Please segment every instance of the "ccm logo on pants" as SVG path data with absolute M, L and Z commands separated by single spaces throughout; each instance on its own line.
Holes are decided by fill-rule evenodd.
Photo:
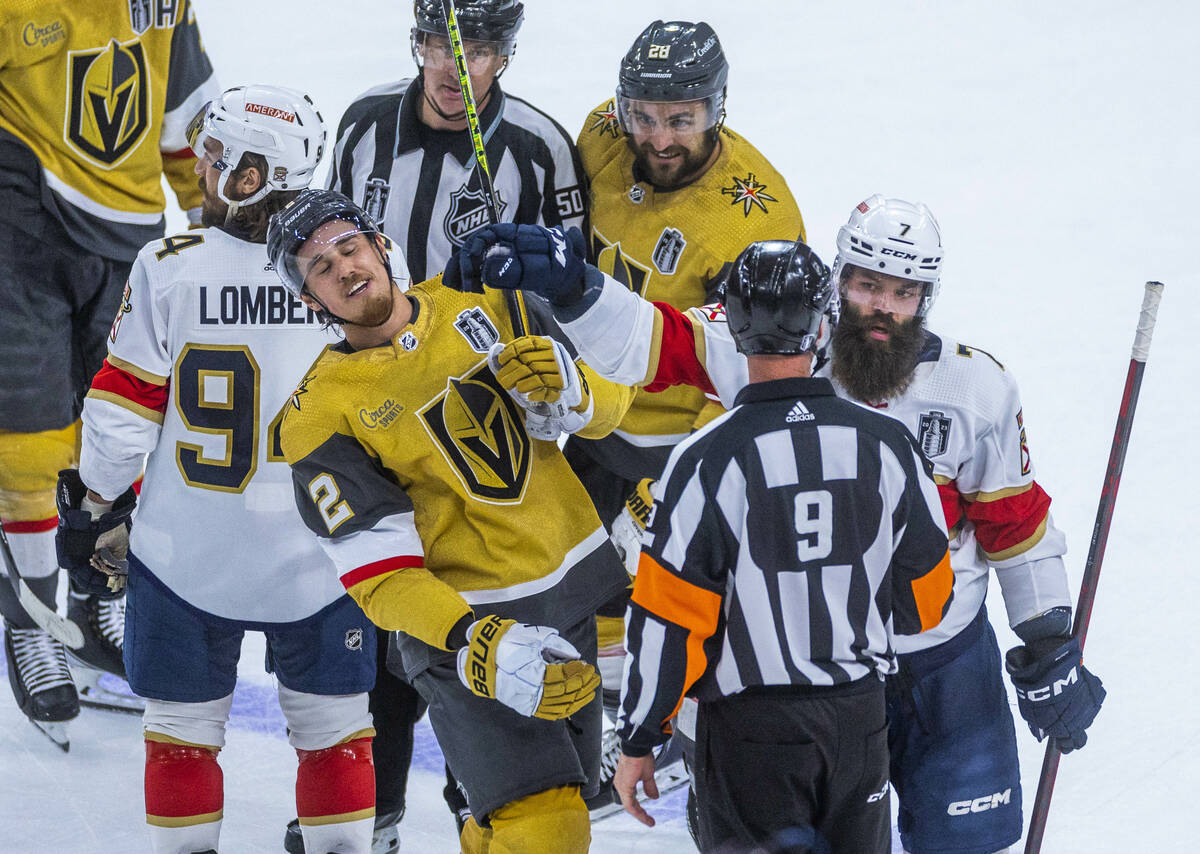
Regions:
M 950 816 L 959 816 L 971 813 L 980 813 L 1010 803 L 1011 787 L 1002 792 L 980 797 L 973 800 L 967 800 L 952 802 L 949 806 L 947 811 Z

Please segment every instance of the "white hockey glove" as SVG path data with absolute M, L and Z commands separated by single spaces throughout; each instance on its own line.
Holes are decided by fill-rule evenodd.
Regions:
M 628 496 L 621 512 L 612 523 L 610 539 L 621 557 L 629 576 L 636 576 L 644 532 L 649 523 L 653 501 L 651 490 L 655 480 L 650 478 L 644 478 L 637 485 L 634 491 Z
M 497 700 L 525 716 L 553 720 L 569 717 L 591 702 L 600 683 L 600 677 L 593 667 L 580 659 L 579 652 L 553 628 L 529 625 L 491 615 L 474 622 L 467 629 L 468 644 L 458 651 L 457 668 L 460 679 L 467 688 L 478 696 Z
M 527 412 L 536 417 L 526 420 L 527 429 L 535 438 L 556 439 L 559 432 L 574 433 L 590 422 L 593 412 L 593 402 L 590 390 L 565 347 L 560 343 L 544 336 L 524 336 L 506 344 L 498 342 L 493 345 L 488 357 L 489 365 L 500 383 Z

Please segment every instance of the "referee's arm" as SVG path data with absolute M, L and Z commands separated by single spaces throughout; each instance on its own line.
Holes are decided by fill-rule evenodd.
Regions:
M 631 658 L 626 670 L 618 728 L 624 754 L 639 757 L 666 740 L 671 732 L 669 722 L 677 713 L 686 691 L 707 671 L 710 651 L 705 643 L 715 636 L 721 619 L 722 594 L 729 568 L 724 548 L 723 519 L 702 486 L 699 454 L 677 454 L 660 481 L 663 486 L 648 529 L 649 543 L 643 547 L 630 605 L 626 642 Z
M 903 498 L 897 510 L 904 517 L 898 520 L 895 529 L 903 532 L 894 549 L 891 566 L 893 591 L 893 629 L 896 634 L 911 635 L 932 629 L 940 623 L 952 600 L 953 574 L 949 559 L 945 519 L 931 467 L 906 431 L 906 444 L 891 448 L 905 479 Z M 881 451 L 886 454 L 890 446 L 884 445 Z

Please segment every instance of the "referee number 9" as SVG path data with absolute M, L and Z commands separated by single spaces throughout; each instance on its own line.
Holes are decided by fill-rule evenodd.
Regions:
M 798 536 L 797 548 L 799 560 L 803 562 L 821 560 L 829 556 L 832 550 L 832 495 L 826 490 L 801 491 L 794 498 L 795 518 L 795 529 Z

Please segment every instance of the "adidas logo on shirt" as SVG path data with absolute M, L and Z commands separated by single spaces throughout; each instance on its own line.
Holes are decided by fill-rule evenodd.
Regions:
M 814 420 L 812 413 L 804 406 L 802 402 L 797 401 L 790 410 L 785 419 L 786 423 L 796 423 Z

